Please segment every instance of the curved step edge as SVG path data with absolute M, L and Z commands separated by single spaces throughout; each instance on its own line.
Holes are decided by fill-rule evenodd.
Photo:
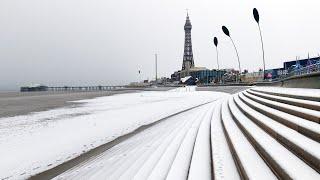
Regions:
M 296 156 L 290 151 L 277 141 L 244 115 L 232 99 L 229 102 L 229 107 L 235 120 L 240 128 L 249 140 L 253 145 L 257 151 L 277 176 L 281 179 L 319 179 L 319 173 L 309 166 L 303 161 Z
M 320 157 L 318 153 L 320 150 L 320 144 L 310 139 L 287 127 L 256 111 L 248 106 L 243 102 L 246 99 L 241 99 L 241 93 L 239 93 L 239 96 L 235 96 L 234 99 L 237 106 L 245 115 L 267 133 L 269 134 L 291 151 L 297 156 L 302 159 L 312 167 L 320 173 Z

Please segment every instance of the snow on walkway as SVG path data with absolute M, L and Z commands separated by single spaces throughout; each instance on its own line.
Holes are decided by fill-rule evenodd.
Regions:
M 118 137 L 129 133 L 144 125 L 151 124 L 141 131 L 137 131 L 126 139 L 86 160 L 66 168 L 57 175 L 54 179 L 119 179 L 123 180 L 132 179 L 141 180 L 150 179 L 155 180 L 214 179 L 218 180 L 241 179 L 320 179 L 320 124 L 307 118 L 303 118 L 299 112 L 288 113 L 286 108 L 279 108 L 290 104 L 291 109 L 305 108 L 304 115 L 310 108 L 319 113 L 314 106 L 305 107 L 301 102 L 306 103 L 304 97 L 296 94 L 301 89 L 255 88 L 232 95 L 215 92 L 196 92 L 194 87 L 184 87 L 165 92 L 146 92 L 131 94 L 125 94 L 80 101 L 86 103 L 79 107 L 58 109 L 22 116 L 0 119 L 0 178 L 19 179 L 24 179 L 69 160 L 93 148 L 111 141 Z M 318 102 L 317 95 L 313 96 L 311 92 L 318 90 L 308 90 L 308 101 Z M 262 102 L 268 102 L 274 106 L 269 106 Z
M 181 160 L 175 158 L 181 154 L 187 154 L 184 152 L 194 148 L 184 148 L 183 143 L 185 141 L 191 140 L 192 144 L 194 144 L 195 140 L 193 136 L 189 136 L 187 135 L 189 131 L 198 130 L 199 126 L 204 118 L 206 114 L 212 114 L 212 104 L 209 104 L 186 112 L 173 117 L 146 130 L 101 154 L 98 158 L 94 158 L 85 163 L 85 165 L 80 165 L 64 173 L 56 178 L 57 179 L 122 179 L 135 179 L 139 180 L 144 179 L 165 179 L 173 164 L 178 167 L 186 164 L 175 164 Z M 188 168 L 183 172 L 186 174 L 183 179 L 187 176 Z M 192 154 L 188 153 L 188 156 L 183 158 L 191 158 Z M 139 157 L 143 159 L 143 161 L 139 161 Z M 127 176 L 128 172 L 131 176 Z M 210 117 L 205 118 L 210 120 Z M 135 171 L 130 170 L 135 168 Z M 179 179 L 178 177 L 173 179 Z
M 227 95 L 223 93 L 207 92 L 195 92 L 193 87 L 185 87 L 166 92 L 147 92 L 116 95 L 87 100 L 81 100 L 84 104 L 77 107 L 72 107 L 62 108 L 20 116 L 5 118 L 0 119 L 0 179 L 4 178 L 15 179 L 23 179 L 58 165 L 68 160 L 72 159 L 89 150 L 113 140 L 120 136 L 130 133 L 141 126 L 149 124 L 174 114 L 199 105 L 214 101 Z

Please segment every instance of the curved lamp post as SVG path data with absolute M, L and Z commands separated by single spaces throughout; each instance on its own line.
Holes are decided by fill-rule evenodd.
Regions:
M 217 57 L 216 55 L 217 59 L 216 57 L 218 69 L 218 75 L 217 73 L 218 77 L 218 82 L 220 82 L 220 72 L 219 63 L 218 48 L 218 41 L 217 37 L 214 37 L 214 44 L 216 47 L 216 53 Z
M 138 73 L 138 83 L 141 82 L 141 70 L 139 68 Z
M 228 28 L 224 26 L 222 26 L 222 29 L 225 35 L 227 35 L 230 39 L 235 49 L 238 60 L 239 74 L 239 79 L 241 82 L 241 68 L 239 54 L 234 42 L 230 35 Z
M 265 56 L 264 45 L 263 41 L 262 34 L 259 22 L 260 19 L 258 10 L 255 8 L 253 10 L 253 14 L 254 18 L 258 25 L 260 34 L 262 48 L 263 56 L 263 79 L 265 79 Z

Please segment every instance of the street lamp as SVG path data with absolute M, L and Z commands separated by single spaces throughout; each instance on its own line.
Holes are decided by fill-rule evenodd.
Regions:
M 260 18 L 259 17 L 259 13 L 257 9 L 255 7 L 253 10 L 253 14 L 254 18 L 258 25 L 260 34 L 262 48 L 263 56 L 263 79 L 265 79 L 265 56 L 264 45 L 263 41 L 262 34 L 259 22 Z
M 217 37 L 214 37 L 214 44 L 216 47 L 216 53 L 217 57 L 216 60 L 217 58 L 218 72 L 218 82 L 220 82 L 220 74 L 219 70 L 220 72 L 219 63 L 218 48 L 217 49 L 218 45 L 218 41 Z
M 240 60 L 239 56 L 238 51 L 233 40 L 230 35 L 228 28 L 224 26 L 222 26 L 222 29 L 225 35 L 227 35 L 230 39 L 235 49 L 238 61 L 239 73 L 240 77 L 239 75 L 240 78 L 239 79 L 241 82 L 241 69 Z
M 139 68 L 138 73 L 138 85 L 140 83 L 142 78 L 141 77 L 141 70 Z

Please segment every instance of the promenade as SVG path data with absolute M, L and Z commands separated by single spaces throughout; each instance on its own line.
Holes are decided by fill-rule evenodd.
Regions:
M 239 179 L 319 179 L 320 166 L 320 91 L 315 89 L 305 89 L 266 87 L 224 87 L 197 88 L 188 86 L 167 91 L 149 91 L 128 93 L 77 101 L 82 105 L 75 107 L 63 107 L 47 111 L 0 119 L 0 154 L 4 157 L 0 166 L 0 178 L 5 179 L 135 179 Z M 232 94 L 225 93 L 232 90 Z

